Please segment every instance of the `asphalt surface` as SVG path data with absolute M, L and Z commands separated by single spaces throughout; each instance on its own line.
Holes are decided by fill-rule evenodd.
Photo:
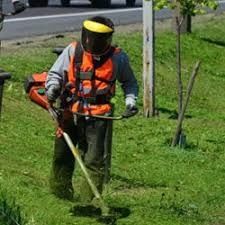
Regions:
M 73 0 L 70 7 L 62 7 L 60 4 L 60 0 L 49 0 L 49 7 L 41 8 L 29 8 L 24 12 L 14 17 L 9 17 L 5 19 L 4 27 L 0 34 L 0 39 L 4 40 L 9 39 L 14 39 L 39 35 L 44 35 L 49 34 L 60 33 L 68 31 L 76 31 L 80 30 L 82 21 L 86 18 L 96 15 L 101 15 L 106 16 L 112 19 L 116 25 L 137 23 L 142 21 L 142 0 L 136 0 L 136 8 L 125 8 L 125 0 L 112 0 L 112 7 L 109 9 L 100 9 L 92 8 L 88 0 Z M 9 0 L 4 4 L 4 10 L 8 12 L 11 10 L 11 5 Z
M 72 2 L 71 7 L 62 7 L 60 4 L 60 0 L 49 0 L 49 6 L 44 8 L 28 8 L 22 13 L 16 16 L 11 17 L 7 17 L 5 20 L 4 27 L 0 34 L 0 40 L 6 40 L 15 39 L 29 37 L 40 35 L 45 35 L 49 34 L 62 33 L 68 31 L 76 31 L 80 30 L 82 21 L 87 18 L 91 16 L 97 15 L 101 15 L 106 16 L 110 18 L 114 21 L 115 25 L 121 25 L 138 23 L 142 23 L 142 0 L 136 0 L 136 6 L 132 8 L 126 8 L 125 4 L 125 0 L 112 0 L 112 7 L 109 9 L 100 9 L 92 8 L 88 0 L 71 0 Z M 165 19 L 171 17 L 171 13 L 169 10 L 166 9 L 156 12 L 156 19 Z M 9 0 L 5 0 L 3 7 L 6 12 L 11 11 L 12 7 Z M 225 10 L 225 0 L 221 0 L 220 8 L 214 13 L 219 13 Z

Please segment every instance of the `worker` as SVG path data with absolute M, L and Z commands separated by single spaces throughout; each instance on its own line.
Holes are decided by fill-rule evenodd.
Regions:
M 92 118 L 91 115 L 112 115 L 112 104 L 109 102 L 115 93 L 116 79 L 120 82 L 124 92 L 126 109 L 123 114 L 124 117 L 129 117 L 135 115 L 138 111 L 136 103 L 138 92 L 138 86 L 137 81 L 131 68 L 127 54 L 119 48 L 112 46 L 112 36 L 114 32 L 114 24 L 110 19 L 100 16 L 96 16 L 83 21 L 81 37 L 81 42 L 74 42 L 67 46 L 49 71 L 46 82 L 46 93 L 50 106 L 53 106 L 55 101 L 59 98 L 64 112 L 61 121 L 55 140 L 55 144 L 52 173 L 50 181 L 50 185 L 52 192 L 61 198 L 72 200 L 74 192 L 72 184 L 72 177 L 75 164 L 75 160 L 72 154 L 62 136 L 60 130 L 62 129 L 69 134 L 74 144 L 78 146 L 88 172 L 92 180 L 100 193 L 102 192 L 104 175 L 104 143 L 106 138 L 107 120 Z M 80 201 L 88 203 L 95 197 L 85 179 L 81 182 L 79 195 Z M 82 116 L 76 115 L 77 111 L 88 116 Z

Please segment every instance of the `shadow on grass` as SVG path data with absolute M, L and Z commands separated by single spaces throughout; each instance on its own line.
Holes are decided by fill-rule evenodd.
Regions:
M 95 218 L 97 221 L 107 225 L 116 225 L 117 220 L 123 218 L 125 218 L 129 216 L 131 212 L 129 208 L 115 207 L 110 207 L 110 210 L 109 215 L 105 216 L 104 217 L 101 213 L 101 209 L 92 205 L 76 205 L 70 210 L 73 215 L 73 216 L 82 217 L 88 217 Z
M 217 45 L 223 47 L 225 47 L 225 41 L 215 40 L 208 38 L 199 38 L 202 40 L 211 44 Z
M 159 107 L 161 108 L 157 108 L 158 112 L 165 113 L 166 114 L 170 114 L 169 117 L 169 119 L 178 119 L 178 114 L 176 110 L 172 110 L 165 108 Z M 190 115 L 185 115 L 186 120 L 187 119 L 192 118 L 192 116 Z
M 114 188 L 118 190 L 118 189 L 125 188 L 163 188 L 168 187 L 164 184 L 152 184 L 144 183 L 143 181 L 137 180 L 132 180 L 127 178 L 120 175 L 114 174 L 113 173 L 111 177 L 113 181 L 114 180 L 118 180 L 124 183 L 125 184 L 118 186 L 120 187 Z
M 219 139 L 215 140 L 211 139 L 206 139 L 207 142 L 217 145 L 220 144 L 225 144 L 225 140 L 222 139 L 218 140 Z

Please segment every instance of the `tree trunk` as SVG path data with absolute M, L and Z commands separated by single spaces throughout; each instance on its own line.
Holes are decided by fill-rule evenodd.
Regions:
M 179 143 L 179 138 L 182 131 L 182 125 L 184 118 L 185 114 L 190 98 L 193 87 L 195 80 L 196 77 L 198 73 L 201 62 L 199 61 L 198 61 L 195 66 L 193 70 L 188 83 L 187 90 L 186 98 L 182 107 L 181 114 L 180 112 L 179 116 L 176 129 L 175 134 L 173 138 L 171 146 L 174 147 Z
M 173 14 L 172 23 L 172 31 L 176 33 L 177 29 L 177 17 L 178 17 L 180 21 L 182 17 L 184 18 L 182 24 L 180 28 L 180 32 L 181 34 L 186 33 L 191 33 L 192 31 L 192 19 L 191 15 L 187 14 L 188 15 L 182 15 L 180 8 L 180 5 L 177 1 L 176 3 L 177 7 L 175 9 Z
M 178 116 L 180 115 L 182 107 L 183 99 L 183 87 L 182 80 L 181 63 L 181 29 L 183 21 L 183 18 L 176 17 L 176 32 L 177 40 L 176 49 L 177 67 L 177 78 L 178 96 Z

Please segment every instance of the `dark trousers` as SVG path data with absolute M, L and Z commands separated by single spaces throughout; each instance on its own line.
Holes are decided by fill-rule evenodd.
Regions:
M 65 120 L 63 123 L 63 129 L 71 138 L 74 144 L 78 146 L 86 167 L 91 178 L 97 187 L 100 193 L 102 192 L 105 169 L 105 161 L 109 160 L 109 156 L 105 154 L 106 148 L 111 149 L 112 146 L 108 147 L 105 140 L 109 138 L 108 128 L 112 129 L 111 128 L 106 120 L 94 119 L 86 119 L 83 117 L 79 117 L 75 126 L 73 119 Z M 55 141 L 55 145 L 52 168 L 50 183 L 50 185 L 52 192 L 61 198 L 69 199 L 69 200 L 73 199 L 73 192 L 72 179 L 73 173 L 75 166 L 75 160 L 63 137 L 57 138 L 56 136 Z M 88 202 L 92 200 L 94 196 L 88 184 L 84 178 L 80 186 L 80 197 L 82 202 Z M 113 133 L 109 131 L 110 135 Z

